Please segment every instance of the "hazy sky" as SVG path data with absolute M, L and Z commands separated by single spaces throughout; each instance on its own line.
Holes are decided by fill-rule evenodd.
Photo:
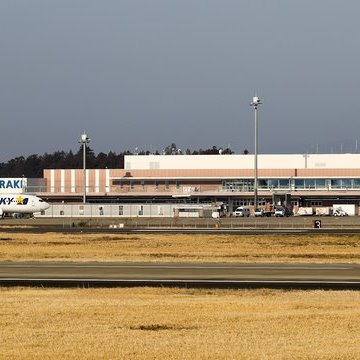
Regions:
M 85 130 L 92 140 L 91 145 L 96 152 L 112 150 L 118 152 L 128 149 L 160 149 L 174 141 L 181 149 L 228 145 L 238 154 L 246 148 L 253 152 L 253 110 L 248 104 L 255 92 L 264 100 L 259 112 L 259 153 L 340 152 L 354 152 L 357 138 L 360 146 L 359 120 L 360 114 L 360 45 L 359 26 L 360 0 L 350 0 L 138 0 L 1 0 L 0 5 L 0 135 L 1 149 L 0 162 L 15 156 L 72 149 L 76 151 L 81 133 Z

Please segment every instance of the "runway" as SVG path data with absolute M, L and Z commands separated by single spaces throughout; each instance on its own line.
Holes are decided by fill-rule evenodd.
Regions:
M 207 218 L 148 218 L 144 217 L 130 218 L 47 218 L 17 219 L 5 218 L 0 221 L 0 232 L 18 232 L 41 233 L 49 232 L 80 233 L 101 233 L 114 234 L 145 233 L 220 234 L 293 234 L 297 235 L 306 234 L 360 234 L 360 216 L 338 217 L 293 217 L 286 218 L 267 217 L 261 218 L 254 217 L 244 218 L 222 218 L 218 221 Z M 321 228 L 314 228 L 314 220 L 321 220 Z
M 88 287 L 151 286 L 172 286 L 189 287 L 242 288 L 264 287 L 269 288 L 311 288 L 334 289 L 360 289 L 360 265 L 350 264 L 321 265 L 315 264 L 231 264 L 213 263 L 166 263 L 160 264 L 148 263 L 0 263 L 0 286 L 59 286 L 73 287 L 84 286 Z

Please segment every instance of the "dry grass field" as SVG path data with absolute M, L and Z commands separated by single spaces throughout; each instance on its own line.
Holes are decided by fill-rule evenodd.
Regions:
M 360 359 L 360 292 L 344 291 L 308 291 L 254 290 L 207 290 L 138 288 L 128 289 L 60 289 L 0 288 L 0 341 L 0 359 L 195 359 Z
M 0 288 L 0 359 L 232 359 L 360 359 L 360 291 L 292 291 L 270 290 L 212 290 L 135 288 L 129 289 L 62 289 Z M 9 232 L 0 232 L 0 261 L 138 261 L 245 262 L 273 262 L 360 263 L 360 236 L 352 235 L 345 236 L 311 235 L 307 236 L 265 235 L 147 235 L 29 234 L 17 234 Z
M 154 234 L 121 234 L 117 235 L 97 234 L 19 234 L 8 232 L 0 232 L 0 261 L 33 261 L 37 260 L 54 261 L 140 261 L 169 262 L 173 261 L 210 262 L 280 262 L 345 263 L 360 263 L 360 235 L 228 235 L 216 234 L 212 235 Z

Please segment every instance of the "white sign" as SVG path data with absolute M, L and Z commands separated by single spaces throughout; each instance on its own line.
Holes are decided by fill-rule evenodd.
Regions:
M 0 178 L 0 193 L 4 194 L 4 193 L 8 194 L 10 193 L 12 194 L 25 192 L 25 190 L 27 183 L 27 179 L 25 178 Z

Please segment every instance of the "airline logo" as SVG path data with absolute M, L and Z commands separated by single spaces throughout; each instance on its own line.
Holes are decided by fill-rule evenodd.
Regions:
M 27 205 L 29 199 L 20 196 L 16 198 L 14 197 L 0 197 L 0 206 L 3 205 L 23 205 Z
M 25 178 L 0 178 L 0 193 L 22 193 L 27 184 L 27 179 Z
M 19 197 L 15 199 L 15 200 L 18 205 L 27 205 L 28 203 L 28 198 L 24 198 L 20 196 Z

